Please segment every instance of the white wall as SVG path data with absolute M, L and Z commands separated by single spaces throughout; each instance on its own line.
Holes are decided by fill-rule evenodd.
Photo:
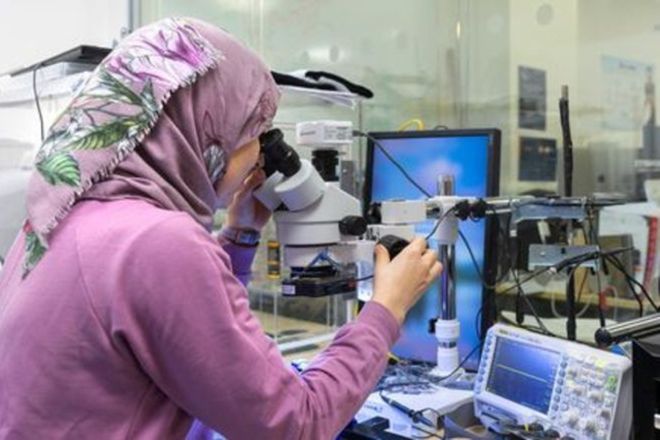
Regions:
M 127 26 L 128 8 L 128 0 L 58 0 L 54 1 L 40 0 L 0 0 L 0 73 L 24 65 L 29 65 L 41 59 L 51 56 L 80 44 L 89 44 L 107 46 L 120 36 L 122 27 Z
M 0 0 L 0 73 L 10 71 L 23 66 L 27 66 L 82 44 L 88 44 L 109 47 L 121 36 L 123 28 L 127 27 L 129 4 L 128 0 L 60 0 L 54 1 L 32 0 Z M 25 153 L 40 143 L 39 122 L 35 104 L 32 99 L 10 105 L 2 104 L 2 92 L 16 83 L 0 81 L 0 169 L 16 167 Z M 64 97 L 54 100 L 44 95 L 41 100 L 46 129 L 68 100 Z

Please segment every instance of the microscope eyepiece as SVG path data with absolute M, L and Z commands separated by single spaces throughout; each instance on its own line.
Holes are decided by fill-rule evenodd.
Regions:
M 287 177 L 293 176 L 300 170 L 301 166 L 300 159 L 296 151 L 284 141 L 284 137 L 282 131 L 278 129 L 273 129 L 264 133 L 258 138 L 261 146 L 261 151 L 264 156 L 264 171 L 268 177 L 278 171 Z

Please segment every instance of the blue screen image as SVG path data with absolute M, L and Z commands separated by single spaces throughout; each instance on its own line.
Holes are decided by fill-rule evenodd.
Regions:
M 490 140 L 488 134 L 468 136 L 377 139 L 387 152 L 396 159 L 411 177 L 430 194 L 437 194 L 438 175 L 450 174 L 455 176 L 455 191 L 457 195 L 483 197 L 488 195 L 488 165 Z M 482 302 L 482 285 L 479 276 L 475 271 L 467 250 L 463 243 L 459 240 L 456 246 L 456 290 L 457 316 L 461 326 L 461 333 L 458 345 L 461 359 L 469 353 L 478 343 L 477 326 L 480 322 L 479 312 Z M 437 340 L 428 331 L 429 320 L 438 316 L 440 312 L 440 282 L 435 282 L 409 313 L 404 324 L 400 339 L 393 348 L 393 353 L 404 358 L 432 362 L 436 361 Z M 408 181 L 380 150 L 374 146 L 372 166 L 371 202 L 395 199 L 425 199 L 424 195 Z M 467 220 L 460 223 L 460 229 L 468 240 L 483 273 L 484 251 L 486 223 Z M 434 222 L 429 221 L 416 227 L 416 232 L 423 236 L 432 229 Z M 479 363 L 475 355 L 467 365 L 473 367 Z M 437 249 L 437 243 L 432 239 L 428 244 Z
M 542 413 L 547 414 L 550 404 L 554 382 L 561 356 L 558 352 L 512 340 L 498 338 L 486 388 L 487 391 Z

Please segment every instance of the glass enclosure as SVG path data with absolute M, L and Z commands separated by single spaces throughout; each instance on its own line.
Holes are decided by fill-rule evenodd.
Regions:
M 647 173 L 654 165 L 640 160 L 653 158 L 653 140 L 644 138 L 645 126 L 654 124 L 657 45 L 660 39 L 660 2 L 653 0 L 634 0 L 623 2 L 612 0 L 423 0 L 414 2 L 371 0 L 356 2 L 345 0 L 316 1 L 302 0 L 142 0 L 142 20 L 147 23 L 163 16 L 182 15 L 199 17 L 226 28 L 260 53 L 274 70 L 289 71 L 305 68 L 335 71 L 374 90 L 376 98 L 364 104 L 364 126 L 370 130 L 393 129 L 412 117 L 424 119 L 426 126 L 471 127 L 495 126 L 504 130 L 503 151 L 502 193 L 510 194 L 536 188 L 557 189 L 553 182 L 538 181 L 518 169 L 521 161 L 529 160 L 523 147 L 532 137 L 553 140 L 561 148 L 557 102 L 562 84 L 569 86 L 577 171 L 575 184 L 577 192 L 618 191 L 641 197 L 636 186 L 637 175 Z
M 440 0 L 394 1 L 302 0 L 144 0 L 139 4 L 143 24 L 167 16 L 193 16 L 212 22 L 237 35 L 262 55 L 273 69 L 285 72 L 300 69 L 328 70 L 371 88 L 376 96 L 350 111 L 326 106 L 284 103 L 278 119 L 285 123 L 318 118 L 349 118 L 368 130 L 395 130 L 411 118 L 420 119 L 426 128 L 499 128 L 502 132 L 502 145 L 500 193 L 508 196 L 532 191 L 545 194 L 561 192 L 562 140 L 558 106 L 562 86 L 568 86 L 574 151 L 574 194 L 622 193 L 631 201 L 644 200 L 644 181 L 660 177 L 655 88 L 660 58 L 660 0 Z M 630 266 L 657 296 L 657 263 L 649 268 L 650 248 L 636 233 L 648 239 L 652 231 L 644 229 L 658 212 L 632 210 L 638 219 L 620 220 L 631 211 L 609 213 L 600 234 L 617 244 L 631 238 L 639 252 L 630 258 Z M 598 292 L 603 283 L 616 287 L 611 303 L 624 314 L 637 308 L 636 302 L 609 278 L 589 275 L 584 292 Z M 538 296 L 535 300 L 543 303 L 550 318 L 563 316 L 561 298 Z M 567 280 L 551 278 L 536 280 L 542 290 L 563 291 Z M 586 318 L 594 314 L 589 307 L 599 300 L 596 294 L 580 295 Z M 363 160 L 364 148 L 356 144 L 353 158 Z M 631 234 L 630 221 L 639 227 Z M 624 316 L 611 312 L 608 319 Z M 504 301 L 501 308 L 510 308 L 510 302 Z M 263 271 L 263 261 L 255 267 Z

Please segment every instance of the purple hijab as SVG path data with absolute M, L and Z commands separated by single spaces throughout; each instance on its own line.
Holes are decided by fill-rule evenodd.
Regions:
M 78 200 L 139 198 L 166 209 L 186 212 L 208 229 L 211 225 L 216 201 L 216 183 L 224 176 L 227 154 L 255 138 L 271 125 L 280 96 L 270 72 L 257 55 L 227 33 L 209 24 L 193 19 L 166 19 L 140 29 L 124 39 L 95 70 L 91 77 L 50 129 L 37 157 L 36 168 L 28 187 L 24 276 L 36 265 L 46 251 L 49 236 Z

